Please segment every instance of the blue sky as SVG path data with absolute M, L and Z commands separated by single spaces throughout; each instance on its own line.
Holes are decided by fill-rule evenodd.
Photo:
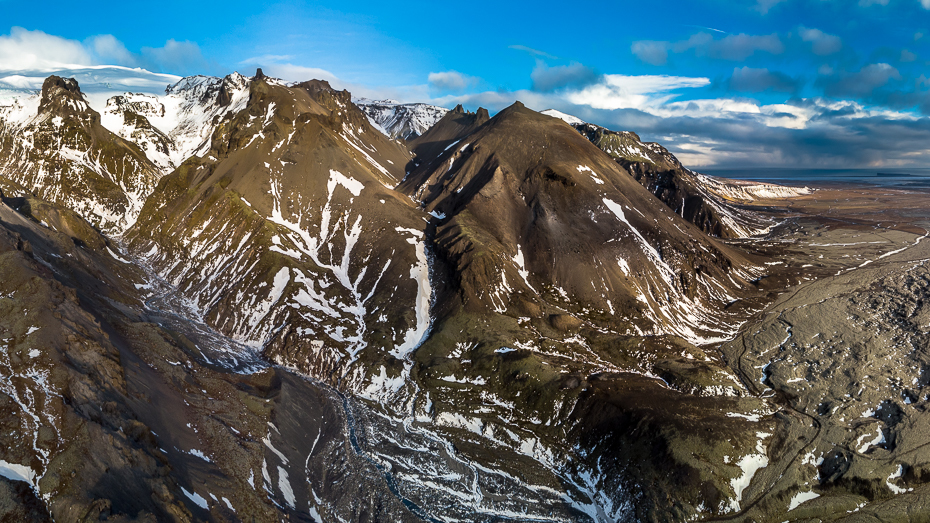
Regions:
M 27 3 L 0 0 L 6 26 L 0 29 L 0 70 L 54 69 L 55 64 L 113 64 L 183 75 L 200 73 L 222 75 L 235 70 L 249 74 L 259 65 L 268 73 L 293 81 L 321 77 L 360 96 L 431 102 L 449 107 L 462 102 L 469 110 L 482 106 L 497 111 L 518 99 L 535 109 L 556 108 L 608 127 L 636 131 L 645 139 L 660 141 L 694 167 L 790 166 L 810 167 L 930 166 L 930 0 L 792 0 L 607 2 L 575 5 L 562 2 L 294 2 L 162 2 L 157 5 L 125 2 L 45 2 L 40 10 Z

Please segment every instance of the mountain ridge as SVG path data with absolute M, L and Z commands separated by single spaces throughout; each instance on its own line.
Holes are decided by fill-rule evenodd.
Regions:
M 652 142 L 643 142 L 637 134 L 629 131 L 615 131 L 586 122 L 579 118 L 550 109 L 541 113 L 564 121 L 617 161 L 639 182 L 678 214 L 700 227 L 705 232 L 722 238 L 737 238 L 761 235 L 769 231 L 775 224 L 748 209 L 742 208 L 739 204 L 754 200 L 748 185 L 754 185 L 758 194 L 778 195 L 782 197 L 792 197 L 810 193 L 808 188 L 791 188 L 758 182 L 753 184 L 716 179 L 693 171 L 683 166 L 679 160 L 660 144 Z
M 16 470 L 56 520 L 74 506 L 93 514 L 172 519 L 457 519 L 507 518 L 563 521 L 662 520 L 738 515 L 760 484 L 738 464 L 772 456 L 797 426 L 776 416 L 779 398 L 755 395 L 716 349 L 778 295 L 762 242 L 741 244 L 712 237 L 637 179 L 633 170 L 574 127 L 517 103 L 494 115 L 457 106 L 409 142 L 386 135 L 348 93 L 319 80 L 288 84 L 258 72 L 254 76 L 188 77 L 169 86 L 164 98 L 132 93 L 111 98 L 102 116 L 82 104 L 78 83 L 54 79 L 37 106 L 92 124 L 108 117 L 119 132 L 99 131 L 150 161 L 157 178 L 130 227 L 98 231 L 66 202 L 45 201 L 13 182 L 0 207 L 0 250 L 30 267 L 10 273 L 45 286 L 65 285 L 80 297 L 63 318 L 98 317 L 100 332 L 88 320 L 80 336 L 57 346 L 41 372 L 66 369 L 69 350 L 80 360 L 69 378 L 79 401 L 49 402 L 63 416 L 87 416 L 94 442 L 73 435 L 0 454 L 0 471 Z M 16 333 L 16 381 L 38 395 L 41 380 L 27 380 L 29 328 L 10 316 L 1 327 Z M 718 181 L 713 190 L 729 195 L 726 206 L 753 197 L 754 189 Z M 84 452 L 101 457 L 80 462 L 72 482 L 54 460 Z M 39 439 L 40 428 L 26 411 L 5 421 Z M 118 470 L 124 486 L 118 489 L 100 470 Z M 132 396 L 141 392 L 164 400 L 165 408 Z M 79 486 L 105 483 L 106 493 Z

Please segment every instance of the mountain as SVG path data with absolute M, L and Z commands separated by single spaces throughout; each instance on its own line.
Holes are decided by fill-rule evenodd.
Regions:
M 640 183 L 682 217 L 698 226 L 706 233 L 723 238 L 738 238 L 760 234 L 768 231 L 774 223 L 738 205 L 753 200 L 752 191 L 760 195 L 779 195 L 788 197 L 810 193 L 807 189 L 788 188 L 772 184 L 754 183 L 755 189 L 749 190 L 746 183 L 732 183 L 728 180 L 716 179 L 696 173 L 684 167 L 675 156 L 658 143 L 644 142 L 634 133 L 627 131 L 613 131 L 584 121 L 576 117 L 550 109 L 542 113 L 566 122 L 602 150 L 612 157 Z
M 184 296 L 135 262 L 114 243 L 63 206 L 31 198 L 4 198 L 0 204 L 0 329 L 4 334 L 0 363 L 0 515 L 4 521 L 204 521 L 359 520 L 372 519 L 414 520 L 403 500 L 394 494 L 375 464 L 353 446 L 353 415 L 362 416 L 362 405 L 353 407 L 330 389 L 262 360 L 249 348 L 227 340 L 206 325 L 190 320 Z
M 181 79 L 166 87 L 162 95 L 129 92 L 108 98 L 101 114 L 94 110 L 76 81 L 53 76 L 46 80 L 38 93 L 20 89 L 7 90 L 6 105 L 0 105 L 0 175 L 7 191 L 26 191 L 73 208 L 97 227 L 115 234 L 125 231 L 135 220 L 146 198 L 150 195 L 159 179 L 193 155 L 202 155 L 208 149 L 215 124 L 223 115 L 239 112 L 247 99 L 249 79 L 235 73 L 223 78 L 199 76 Z
M 457 268 L 462 300 L 469 306 L 505 312 L 510 306 L 514 289 L 532 301 L 541 300 L 564 307 L 568 296 L 576 309 L 571 312 L 595 323 L 608 322 L 619 332 L 673 332 L 695 342 L 727 322 L 714 316 L 718 301 L 729 302 L 740 283 L 751 279 L 752 264 L 727 246 L 706 239 L 635 182 L 628 173 L 569 126 L 516 104 L 488 120 L 476 113 L 472 127 L 461 124 L 471 116 L 460 112 L 458 121 L 448 116 L 423 137 L 423 142 L 433 144 L 434 159 L 420 153 L 425 147 L 415 140 L 413 147 L 420 164 L 398 188 L 420 200 L 423 208 L 438 217 L 436 234 L 441 255 Z M 618 311 L 628 318 L 622 328 L 613 316 Z M 446 131 L 453 142 L 436 151 L 448 141 L 437 138 Z
M 405 104 L 391 100 L 370 100 L 362 98 L 353 102 L 369 117 L 371 121 L 389 136 L 396 139 L 411 140 L 423 134 L 445 115 L 449 111 L 441 107 L 420 103 L 411 103 Z
M 145 199 L 154 187 L 160 176 L 159 168 L 149 160 L 137 145 L 111 133 L 101 123 L 101 116 L 89 106 L 75 80 L 51 76 L 43 83 L 41 94 L 0 108 L 0 175 L 45 199 L 61 203 L 74 210 L 97 227 L 115 233 L 120 233 L 133 223 Z
M 759 269 L 739 253 L 702 236 L 692 225 L 674 215 L 606 155 L 568 126 L 518 106 L 490 118 L 486 110 L 471 114 L 457 107 L 407 149 L 378 132 L 346 94 L 321 81 L 285 86 L 257 76 L 250 80 L 248 100 L 238 114 L 229 113 L 217 123 L 208 152 L 191 158 L 161 180 L 134 227 L 125 234 L 127 248 L 183 294 L 204 321 L 275 362 L 296 369 L 385 410 L 385 418 L 366 418 L 367 453 L 389 463 L 398 486 L 419 508 L 440 504 L 467 518 L 476 514 L 456 499 L 467 485 L 445 481 L 442 491 L 428 486 L 439 478 L 422 467 L 455 467 L 464 460 L 507 475 L 532 473 L 551 486 L 553 473 L 568 482 L 567 501 L 558 503 L 537 489 L 522 490 L 507 506 L 515 510 L 531 499 L 576 514 L 615 504 L 617 515 L 631 509 L 627 497 L 597 498 L 614 470 L 580 462 L 566 468 L 580 434 L 543 431 L 534 420 L 569 422 L 571 412 L 559 406 L 579 402 L 587 389 L 580 382 L 597 369 L 652 374 L 656 365 L 614 355 L 597 333 L 616 339 L 658 334 L 676 348 L 728 336 L 738 313 L 723 307 L 747 290 Z M 429 452 L 405 450 L 377 435 L 409 424 L 461 449 L 450 463 L 439 466 Z M 717 366 L 695 385 L 679 365 L 673 373 L 685 388 L 731 391 L 738 384 Z M 498 406 L 462 418 L 461 404 L 519 404 L 520 415 L 502 418 Z M 501 463 L 494 455 L 522 445 L 511 463 Z M 728 400 L 731 409 L 753 411 L 758 403 Z M 720 469 L 721 493 L 729 476 Z M 472 422 L 487 428 L 475 435 Z M 720 405 L 711 397 L 703 408 Z M 403 440 L 420 441 L 412 431 Z M 540 334 L 552 340 L 538 346 Z
M 742 456 L 755 454 L 758 426 L 723 413 L 749 413 L 770 409 L 762 399 L 746 397 L 737 377 L 711 355 L 714 344 L 730 338 L 752 311 L 740 303 L 758 303 L 754 281 L 765 271 L 744 253 L 710 237 L 674 213 L 609 156 L 567 124 L 516 104 L 488 119 L 486 112 L 468 113 L 458 107 L 412 144 L 417 165 L 399 187 L 433 216 L 426 234 L 434 239 L 437 292 L 432 334 L 415 354 L 418 386 L 429 398 L 416 404 L 447 430 L 470 442 L 469 459 L 489 463 L 499 448 L 520 447 L 525 456 L 556 470 L 576 508 L 598 521 L 663 520 L 669 513 L 691 518 L 703 502 L 726 514 L 740 473 L 719 461 L 708 461 L 680 449 L 712 446 L 728 440 L 727 452 Z M 683 473 L 669 477 L 669 468 Z
M 922 484 L 922 359 L 925 276 L 918 266 L 928 250 L 918 227 L 890 232 L 877 222 L 903 224 L 908 211 L 871 219 L 816 216 L 801 198 L 790 214 L 765 208 L 802 190 L 705 176 L 687 170 L 665 148 L 564 115 L 537 113 L 518 103 L 494 115 L 457 106 L 404 140 L 390 135 L 419 121 L 394 102 L 362 102 L 320 80 L 290 84 L 257 74 L 174 79 L 163 88 L 109 93 L 98 113 L 74 81 L 52 76 L 39 94 L 12 83 L 0 100 L 5 150 L 29 153 L 2 157 L 23 172 L 43 172 L 52 158 L 78 173 L 61 142 L 73 139 L 101 155 L 124 154 L 127 177 L 150 176 L 136 206 L 113 207 L 114 225 L 101 224 L 101 211 L 86 209 L 59 177 L 0 178 L 0 332 L 0 520 L 314 521 L 545 521 L 568 522 L 827 519 L 865 503 L 888 507 Z M 380 103 L 397 123 L 384 127 L 369 111 Z M 787 218 L 766 237 L 746 237 Z M 867 356 L 888 355 L 879 366 Z
M 65 66 L 30 70 L 0 71 L 0 105 L 9 105 L 2 101 L 4 93 L 10 94 L 15 91 L 27 94 L 35 94 L 39 93 L 45 80 L 50 76 L 75 79 L 78 83 L 89 105 L 96 111 L 102 113 L 109 98 L 128 92 L 159 96 L 163 95 L 166 87 L 179 81 L 181 77 L 175 75 L 151 72 L 144 69 L 109 65 L 97 66 Z
M 154 163 L 166 174 L 171 171 L 192 155 L 202 156 L 209 147 L 215 121 L 227 114 L 232 114 L 241 111 L 248 97 L 249 79 L 236 72 L 223 78 L 197 76 L 184 78 L 166 88 L 162 96 L 129 92 L 109 98 L 102 119 L 103 125 L 115 133 L 139 146 Z
M 288 87 L 257 76 L 250 81 L 247 101 L 238 113 L 230 112 L 220 120 L 204 157 L 193 156 L 161 181 L 136 225 L 126 235 L 130 249 L 146 259 L 162 276 L 187 292 L 206 320 L 236 340 L 262 349 L 269 358 L 318 377 L 357 386 L 378 370 L 378 361 L 397 369 L 425 335 L 429 324 L 430 293 L 427 256 L 422 231 L 426 215 L 391 188 L 402 179 L 409 155 L 404 148 L 377 131 L 344 91 L 336 91 L 324 82 L 307 82 Z M 366 365 L 354 365 L 361 358 Z

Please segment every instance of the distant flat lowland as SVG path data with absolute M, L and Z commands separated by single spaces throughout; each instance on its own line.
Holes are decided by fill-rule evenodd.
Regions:
M 745 168 L 739 169 L 733 168 L 719 169 L 709 168 L 700 171 L 710 175 L 729 178 L 771 182 L 775 183 L 794 184 L 802 183 L 818 185 L 822 184 L 863 185 L 894 187 L 930 187 L 930 169 L 922 168 L 910 168 L 899 171 L 879 171 L 875 169 L 814 169 L 792 168 Z

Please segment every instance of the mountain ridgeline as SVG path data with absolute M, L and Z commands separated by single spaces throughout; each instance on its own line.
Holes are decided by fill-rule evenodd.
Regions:
M 561 115 L 537 113 L 518 102 L 496 114 L 391 102 L 352 101 L 351 95 L 319 80 L 288 84 L 259 72 L 254 76 L 188 77 L 167 88 L 163 97 L 124 92 L 96 112 L 73 80 L 50 76 L 39 95 L 0 109 L 0 269 L 5 270 L 0 308 L 16 313 L 0 323 L 11 341 L 0 360 L 5 435 L 19 431 L 29 437 L 0 451 L 0 499 L 25 519 L 71 521 L 110 517 L 116 520 L 418 520 L 681 521 L 738 514 L 749 479 L 742 461 L 765 459 L 758 433 L 781 435 L 768 401 L 750 394 L 715 349 L 774 296 L 760 282 L 770 273 L 763 259 L 724 240 L 765 232 L 775 224 L 742 206 L 765 191 L 791 196 L 793 189 L 707 178 L 685 168 L 663 147 Z

